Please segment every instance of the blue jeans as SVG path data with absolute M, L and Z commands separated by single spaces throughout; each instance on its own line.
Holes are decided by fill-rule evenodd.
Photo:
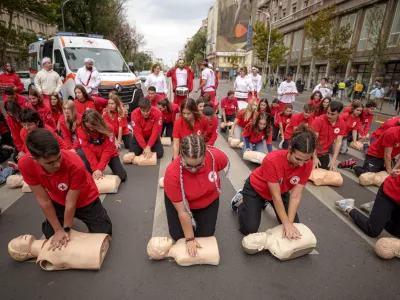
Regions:
M 339 153 L 341 154 L 345 154 L 347 151 L 347 137 L 345 138 L 343 138 L 341 146 Z M 334 151 L 335 145 L 335 141 L 331 146 L 330 151 L 332 154 Z
M 394 91 L 392 91 L 389 98 L 389 102 L 393 102 L 394 103 L 396 99 L 397 93 L 397 91 L 392 92 Z
M 244 142 L 243 153 L 248 149 L 259 152 L 263 153 L 267 153 L 267 145 L 265 140 L 262 140 L 261 142 L 254 144 L 255 143 L 250 143 L 247 137 L 244 137 Z M 270 145 L 271 147 L 271 152 L 272 150 L 272 145 Z M 269 149 L 268 150 L 269 152 Z
M 364 153 L 366 154 L 369 148 L 369 147 L 368 143 L 364 143 L 363 148 Z M 370 140 L 370 145 L 372 145 L 372 144 L 375 140 L 376 139 L 372 138 Z
M 14 170 L 13 168 L 7 167 L 5 168 L 1 171 L 0 172 L 0 184 L 4 184 L 9 176 L 13 174 Z

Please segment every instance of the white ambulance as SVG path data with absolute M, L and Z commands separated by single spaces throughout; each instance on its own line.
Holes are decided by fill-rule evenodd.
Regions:
M 53 65 L 53 69 L 60 75 L 63 82 L 63 86 L 61 90 L 62 98 L 66 100 L 70 97 L 74 98 L 75 76 L 78 69 L 84 66 L 84 58 L 91 58 L 95 61 L 94 65 L 100 74 L 101 80 L 101 84 L 99 88 L 99 95 L 107 99 L 108 95 L 111 90 L 117 90 L 126 109 L 130 112 L 138 107 L 138 102 L 143 96 L 140 80 L 129 68 L 116 46 L 112 41 L 104 39 L 101 35 L 87 34 L 79 34 L 68 32 L 60 32 L 54 37 L 33 43 L 29 45 L 29 56 L 31 79 L 33 84 L 35 75 L 42 68 L 41 61 L 44 57 L 48 57 L 52 59 Z

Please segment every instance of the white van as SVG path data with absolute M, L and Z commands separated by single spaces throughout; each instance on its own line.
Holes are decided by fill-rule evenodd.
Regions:
M 61 91 L 62 97 L 65 100 L 71 97 L 75 99 L 74 91 L 75 83 L 75 77 L 77 70 L 83 66 L 85 58 L 91 58 L 95 61 L 94 65 L 100 74 L 101 80 L 101 84 L 99 88 L 99 95 L 107 99 L 110 91 L 114 89 L 117 90 L 126 109 L 130 112 L 138 106 L 139 99 L 143 97 L 140 80 L 129 68 L 116 46 L 112 41 L 104 39 L 100 35 L 88 34 L 80 34 L 64 32 L 60 32 L 54 37 L 33 43 L 29 45 L 30 65 L 31 81 L 34 82 L 34 77 L 41 68 L 41 60 L 45 57 L 51 58 L 53 63 L 53 69 L 60 75 L 63 82 L 63 86 Z

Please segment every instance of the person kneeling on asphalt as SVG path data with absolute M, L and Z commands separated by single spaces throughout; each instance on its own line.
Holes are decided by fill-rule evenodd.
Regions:
M 51 247 L 55 249 L 66 245 L 70 240 L 69 234 L 72 226 L 74 217 L 84 222 L 91 233 L 101 233 L 112 234 L 112 223 L 99 198 L 99 192 L 92 177 L 87 171 L 84 164 L 76 153 L 66 150 L 61 150 L 56 138 L 49 130 L 38 128 L 28 134 L 26 142 L 29 152 L 20 159 L 18 163 L 20 172 L 34 194 L 46 218 L 42 225 L 42 231 L 47 239 L 53 236 Z
M 400 239 L 400 195 L 399 191 L 400 183 L 400 177 L 399 162 L 393 172 L 392 170 L 391 176 L 388 176 L 380 187 L 376 196 L 370 216 L 367 217 L 356 209 L 354 209 L 354 199 L 346 199 L 337 201 L 336 206 L 349 216 L 362 231 L 369 236 L 375 238 L 379 236 L 384 229 L 391 234 Z
M 230 90 L 229 90 L 227 94 L 227 97 L 222 99 L 221 102 L 222 118 L 225 125 L 229 122 L 233 123 L 235 119 L 236 115 L 239 110 L 238 106 L 238 102 L 236 98 L 234 96 L 234 91 Z M 225 132 L 227 131 L 227 127 L 223 127 L 225 128 L 221 128 L 221 132 Z
M 186 245 L 188 252 L 191 256 L 196 256 L 197 250 L 201 246 L 195 239 L 195 237 L 209 237 L 214 235 L 219 207 L 219 197 L 221 185 L 218 173 L 227 166 L 229 172 L 229 159 L 225 153 L 215 148 L 207 148 L 201 136 L 195 135 L 183 137 L 180 149 L 180 155 L 172 161 L 166 170 L 164 182 L 165 198 L 165 204 L 167 216 L 169 232 L 172 238 L 176 241 L 182 238 L 186 238 Z
M 162 145 L 160 137 L 163 123 L 161 111 L 156 107 L 152 106 L 150 100 L 146 98 L 139 99 L 139 107 L 132 112 L 131 117 L 131 123 L 133 131 L 133 139 L 130 147 L 129 152 L 133 152 L 136 156 L 143 154 L 144 157 L 150 159 L 152 155 L 152 151 L 156 153 L 158 159 L 162 158 L 164 153 L 163 145 Z
M 238 216 L 240 227 L 239 231 L 246 235 L 257 232 L 261 221 L 261 212 L 270 202 L 275 212 L 278 220 L 284 227 L 284 237 L 291 239 L 298 239 L 302 237 L 300 233 L 293 223 L 299 223 L 299 219 L 297 214 L 297 210 L 302 198 L 302 193 L 310 175 L 313 167 L 312 157 L 316 148 L 317 140 L 316 134 L 302 123 L 296 130 L 292 136 L 289 150 L 280 150 L 274 151 L 266 156 L 261 165 L 250 176 L 245 182 L 243 190 L 239 190 L 231 202 L 233 210 L 238 212 Z

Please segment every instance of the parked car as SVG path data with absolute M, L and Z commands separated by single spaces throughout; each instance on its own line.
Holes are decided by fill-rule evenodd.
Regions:
M 30 84 L 31 84 L 30 74 L 29 71 L 16 71 L 16 74 L 20 77 L 22 84 L 23 82 L 24 87 L 23 91 L 20 93 L 28 93 Z
M 151 71 L 144 71 L 140 72 L 138 77 L 139 77 L 142 82 L 144 82 L 148 79 L 147 78 L 151 73 Z

